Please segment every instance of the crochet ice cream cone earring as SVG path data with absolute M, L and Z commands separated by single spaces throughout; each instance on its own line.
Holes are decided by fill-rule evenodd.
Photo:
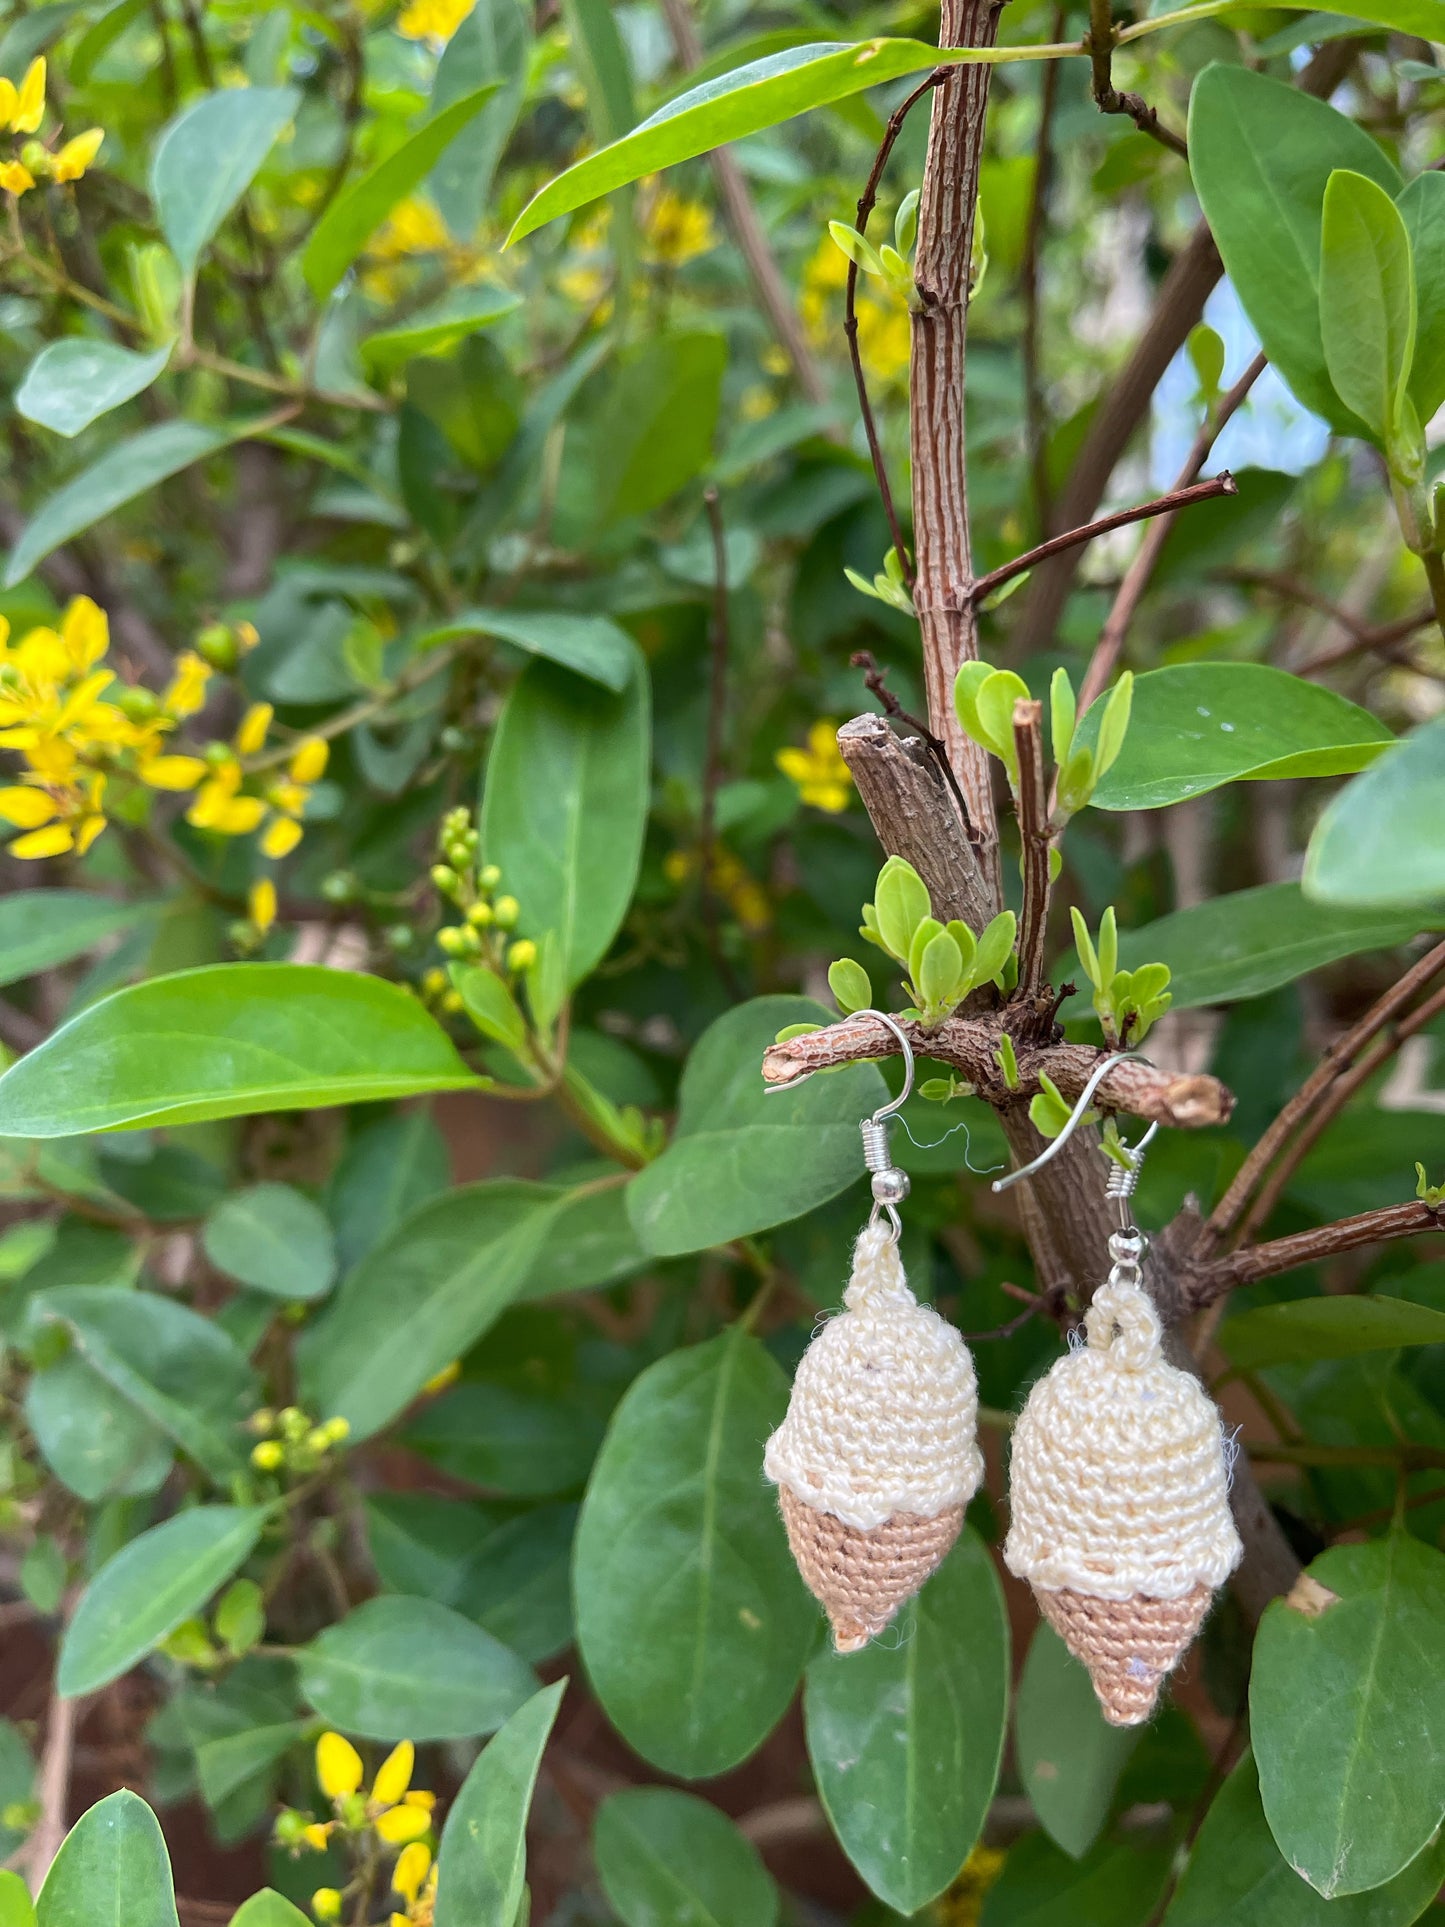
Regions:
M 1242 1549 L 1230 1514 L 1227 1456 L 1219 1412 L 1196 1378 L 1163 1359 L 1161 1321 L 1142 1283 L 1141 1262 L 1147 1242 L 1131 1221 L 1127 1202 L 1137 1183 L 1145 1138 L 1111 1173 L 1107 1195 L 1120 1201 L 1121 1228 L 1109 1240 L 1112 1270 L 1085 1314 L 1086 1342 L 1058 1361 L 1033 1389 L 1013 1431 L 1010 1471 L 1011 1522 L 1003 1559 L 1014 1574 L 1029 1581 L 1045 1618 L 1088 1670 L 1107 1721 L 1120 1726 L 1140 1724 L 1153 1712 L 1162 1682 L 1194 1641 L 1217 1589 L 1238 1563 Z M 1099 1066 L 1073 1116 L 1077 1121 L 1114 1057 Z M 993 1186 L 996 1190 L 1037 1168 L 1041 1160 Z
M 828 1614 L 838 1652 L 858 1651 L 887 1626 L 904 1602 L 917 1592 L 951 1549 L 983 1471 L 976 1440 L 977 1390 L 972 1359 L 958 1330 L 913 1297 L 897 1249 L 901 1227 L 896 1207 L 908 1196 L 909 1177 L 891 1164 L 889 1121 L 912 1088 L 913 1060 L 907 1037 L 893 1019 L 878 1011 L 857 1012 L 885 1024 L 897 1037 L 906 1064 L 903 1093 L 860 1124 L 875 1206 L 857 1241 L 843 1310 L 819 1330 L 798 1367 L 786 1417 L 766 1445 L 765 1473 L 776 1485 L 789 1544 L 803 1579 Z

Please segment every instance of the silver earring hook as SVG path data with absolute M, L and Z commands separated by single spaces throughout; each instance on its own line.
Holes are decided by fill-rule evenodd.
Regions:
M 1031 1177 L 1059 1153 L 1077 1129 L 1095 1092 L 1109 1071 L 1116 1065 L 1131 1058 L 1134 1054 L 1120 1050 L 1100 1061 L 1091 1074 L 1073 1110 L 1060 1133 L 1034 1160 L 991 1184 L 995 1193 L 1003 1192 L 1025 1178 Z M 1116 1166 L 1109 1179 L 1105 1195 L 1121 1200 L 1121 1213 L 1127 1216 L 1125 1205 L 1137 1184 L 1144 1151 L 1159 1129 L 1157 1119 L 1135 1146 L 1120 1145 L 1128 1161 L 1128 1169 Z
M 905 1068 L 904 1084 L 900 1094 L 874 1112 L 871 1122 L 876 1125 L 884 1122 L 900 1111 L 912 1092 L 915 1068 L 914 1054 L 908 1038 L 898 1021 L 887 1013 L 871 1008 L 850 1013 L 852 1018 L 870 1017 L 879 1021 L 893 1034 L 899 1045 Z

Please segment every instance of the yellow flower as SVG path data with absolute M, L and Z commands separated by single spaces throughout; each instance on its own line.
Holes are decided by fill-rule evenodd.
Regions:
M 414 39 L 449 40 L 463 20 L 472 10 L 476 0 L 410 0 L 397 20 L 397 29 L 403 36 Z
M 432 1857 L 428 1848 L 419 1841 L 406 1846 L 398 1859 L 392 1876 L 392 1888 L 410 1905 L 416 1901 L 431 1869 Z
M 53 178 L 59 183 L 71 182 L 81 178 L 94 160 L 105 137 L 103 129 L 94 128 L 66 142 L 55 155 L 51 168 Z
M 34 178 L 21 162 L 12 160 L 0 164 L 0 189 L 17 198 L 35 186 Z
M 392 1806 L 402 1800 L 409 1787 L 415 1760 L 415 1747 L 410 1741 L 403 1741 L 396 1746 L 378 1771 L 372 1789 L 372 1798 L 383 1806 Z
M 183 718 L 195 713 L 202 708 L 206 699 L 206 688 L 213 670 L 195 651 L 186 650 L 176 660 L 176 674 L 162 698 L 162 706 L 168 715 L 175 718 Z
M 316 1767 L 318 1783 L 326 1797 L 334 1801 L 356 1792 L 361 1787 L 364 1769 L 360 1754 L 341 1734 L 328 1731 L 320 1736 L 316 1749 Z
M 328 1845 L 331 1834 L 334 1830 L 334 1823 L 312 1823 L 303 1829 L 301 1837 L 305 1844 L 315 1851 L 324 1851 Z
M 263 702 L 252 705 L 246 712 L 236 733 L 234 741 L 236 750 L 243 755 L 255 754 L 263 747 L 274 713 L 273 705 Z
M 314 736 L 304 740 L 293 755 L 290 766 L 292 782 L 302 785 L 312 785 L 324 774 L 329 758 L 329 745 L 325 739 Z
M 856 296 L 859 349 L 866 371 L 881 381 L 892 381 L 907 371 L 911 353 L 911 323 L 905 299 L 886 288 L 880 296 L 860 287 Z M 816 346 L 843 345 L 843 291 L 847 280 L 848 260 L 826 234 L 805 270 L 798 304 L 810 341 Z
M 143 782 L 150 787 L 168 791 L 183 792 L 193 789 L 206 778 L 209 767 L 203 759 L 187 755 L 151 755 L 140 760 L 137 765 L 137 773 Z
M 274 923 L 277 911 L 277 896 L 274 883 L 269 877 L 262 877 L 253 882 L 248 895 L 248 913 L 251 922 L 262 935 L 266 934 Z
M 53 798 L 41 789 L 22 786 L 13 786 L 0 789 L 0 817 L 18 828 L 33 828 L 50 821 L 57 813 L 57 806 Z
M 326 1923 L 333 1922 L 340 1919 L 344 1902 L 342 1894 L 334 1888 L 322 1888 L 315 1891 L 311 1898 L 311 1909 L 317 1920 Z
M 429 1813 L 416 1805 L 398 1804 L 378 1816 L 374 1823 L 376 1834 L 389 1845 L 402 1845 L 417 1841 L 428 1832 L 431 1822 Z
M 790 747 L 777 751 L 775 764 L 797 787 L 802 802 L 830 813 L 839 813 L 847 808 L 852 790 L 852 777 L 836 743 L 836 724 L 826 719 L 814 723 L 808 733 L 808 747 L 804 749 Z
M 266 815 L 266 804 L 263 798 L 239 794 L 243 773 L 238 762 L 231 760 L 221 764 L 201 786 L 187 815 L 187 821 L 196 827 L 229 836 L 246 835 L 257 829 Z
M 31 61 L 18 92 L 7 82 L 11 98 L 8 102 L 0 98 L 0 116 L 6 119 L 11 130 L 18 133 L 32 134 L 38 130 L 44 115 L 47 71 L 45 58 L 41 56 Z
M 689 200 L 664 187 L 654 197 L 646 218 L 645 229 L 649 258 L 668 266 L 679 266 L 713 249 L 718 239 L 710 210 L 701 203 Z

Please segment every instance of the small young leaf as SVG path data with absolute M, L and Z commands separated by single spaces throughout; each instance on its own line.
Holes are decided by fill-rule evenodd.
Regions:
M 978 742 L 983 742 L 977 707 L 977 697 L 980 688 L 994 672 L 988 664 L 977 661 L 966 661 L 960 667 L 955 678 L 954 691 L 955 708 L 962 726 L 971 739 Z
M 1192 329 L 1187 339 L 1187 349 L 1203 394 L 1212 398 L 1219 390 L 1225 362 L 1225 345 L 1219 334 L 1208 324 L 1200 323 Z
M 1100 970 L 1099 960 L 1092 943 L 1086 922 L 1077 906 L 1071 906 L 1070 912 L 1078 955 L 1081 966 L 1089 980 L 1097 989 L 1102 988 L 1103 981 Z
M 1132 672 L 1126 671 L 1121 677 L 1106 702 L 1101 719 L 1097 744 L 1097 773 L 1100 778 L 1111 768 L 1122 750 L 1131 714 L 1134 678 Z
M 1051 746 L 1055 764 L 1062 770 L 1069 759 L 1076 719 L 1076 698 L 1067 670 L 1061 666 L 1055 670 L 1050 687 Z
M 967 981 L 965 988 L 959 991 L 961 997 L 974 982 L 980 981 L 976 965 L 977 943 L 971 930 L 959 919 L 953 919 L 944 927 L 958 947 L 962 963 L 962 972 Z
M 975 701 L 982 742 L 1003 761 L 1012 781 L 1017 782 L 1018 767 L 1013 735 L 1013 718 L 1016 702 L 1031 699 L 1027 685 L 1013 671 L 996 671 L 979 686 Z
M 877 252 L 863 235 L 841 221 L 831 220 L 828 225 L 830 235 L 837 247 L 858 267 L 865 272 L 875 276 L 882 276 L 884 272 L 883 265 Z
M 1061 769 L 1058 786 L 1058 807 L 1067 815 L 1073 815 L 1086 806 L 1092 794 L 1095 781 L 1094 754 L 1089 746 L 1080 746 L 1072 750 L 1067 762 Z
M 1108 986 L 1115 976 L 1118 966 L 1118 943 L 1116 914 L 1112 904 L 1105 911 L 1101 920 L 1097 952 L 1101 988 Z
M 914 931 L 921 920 L 930 915 L 931 905 L 927 889 L 916 871 L 905 860 L 894 857 L 886 863 L 879 875 L 875 891 L 875 911 L 879 935 L 885 949 L 901 962 L 907 961 Z
M 956 1002 L 961 995 L 964 968 L 958 945 L 946 930 L 940 930 L 929 942 L 923 951 L 918 970 L 913 974 L 916 987 L 925 1006 L 932 1012 Z
M 911 255 L 916 237 L 918 209 L 921 192 L 915 188 L 901 201 L 895 217 L 894 228 L 895 243 L 899 253 L 906 257 Z
M 979 938 L 971 969 L 973 984 L 983 983 L 998 977 L 1013 950 L 1016 936 L 1017 921 L 1014 911 L 1004 911 L 992 919 Z
M 909 943 L 907 962 L 909 975 L 917 986 L 923 956 L 928 946 L 943 930 L 943 924 L 931 916 L 926 916 L 916 926 Z
M 845 1016 L 868 1007 L 872 1000 L 872 987 L 866 971 L 852 958 L 844 958 L 835 961 L 829 968 L 828 981 L 840 1012 Z
M 1042 1088 L 1030 1102 L 1029 1117 L 1041 1135 L 1049 1139 L 1057 1138 L 1068 1122 L 1072 1110 L 1047 1074 L 1040 1072 L 1039 1079 Z

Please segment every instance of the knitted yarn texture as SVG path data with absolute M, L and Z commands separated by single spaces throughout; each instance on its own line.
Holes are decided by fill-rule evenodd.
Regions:
M 882 1223 L 867 1226 L 857 1241 L 843 1312 L 823 1326 L 799 1364 L 785 1420 L 766 1445 L 766 1475 L 777 1485 L 790 1543 L 804 1580 L 828 1611 L 839 1651 L 856 1650 L 881 1629 L 947 1555 L 984 1469 L 976 1441 L 977 1391 L 972 1360 L 959 1332 L 909 1291 L 893 1233 Z
M 1195 1378 L 1162 1358 L 1160 1319 L 1140 1285 L 1115 1276 L 1098 1291 L 1086 1316 L 1087 1345 L 1059 1360 L 1035 1386 L 1014 1429 L 1010 1470 L 1011 1523 L 1003 1553 L 1010 1571 L 1031 1583 L 1047 1616 L 1092 1674 L 1107 1716 L 1123 1725 L 1147 1718 L 1161 1682 L 1196 1634 L 1212 1594 L 1239 1562 L 1242 1549 L 1229 1509 L 1226 1459 L 1219 1412 Z

